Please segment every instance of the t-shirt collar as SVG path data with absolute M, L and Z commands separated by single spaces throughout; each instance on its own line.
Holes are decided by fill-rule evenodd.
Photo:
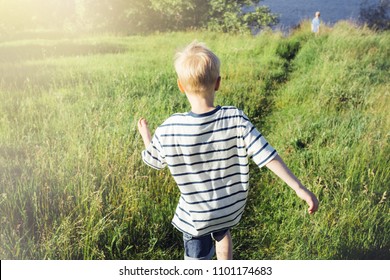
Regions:
M 210 116 L 214 114 L 221 109 L 221 106 L 219 105 L 217 106 L 216 107 L 216 108 L 208 112 L 200 114 L 197 114 L 191 111 L 187 114 L 190 116 L 198 118 Z

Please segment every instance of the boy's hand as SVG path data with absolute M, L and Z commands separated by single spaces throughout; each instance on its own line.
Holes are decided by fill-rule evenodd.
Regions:
M 315 195 L 313 194 L 311 194 L 311 197 L 309 201 L 305 201 L 307 202 L 309 206 L 308 210 L 309 214 L 313 214 L 317 211 L 319 206 L 319 202 Z
M 310 191 L 304 187 L 303 187 L 296 190 L 296 194 L 302 199 L 306 201 L 306 202 L 309 206 L 308 210 L 309 214 L 313 214 L 314 213 L 318 210 L 319 202 L 315 195 Z
M 319 204 L 318 200 L 314 194 L 301 184 L 301 183 L 289 169 L 279 155 L 278 155 L 266 165 L 269 169 L 282 179 L 285 183 L 291 187 L 301 199 L 305 200 L 309 206 L 308 211 L 311 215 L 318 210 L 318 206 Z
M 148 147 L 150 143 L 152 138 L 150 132 L 149 127 L 148 129 L 148 124 L 145 118 L 140 118 L 138 122 L 138 130 L 141 135 L 146 149 Z

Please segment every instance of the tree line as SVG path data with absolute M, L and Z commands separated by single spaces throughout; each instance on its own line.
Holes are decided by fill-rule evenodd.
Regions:
M 42 29 L 49 30 L 85 31 L 96 32 L 105 31 L 129 34 L 136 34 L 160 31 L 172 31 L 205 28 L 221 32 L 246 32 L 261 29 L 268 26 L 272 26 L 278 23 L 278 17 L 270 11 L 269 7 L 261 6 L 261 0 L 123 0 L 0 0 L 0 35 L 18 31 Z M 362 0 L 359 21 L 374 29 L 381 30 L 390 30 L 390 0 L 381 0 L 374 4 L 366 0 Z
M 259 5 L 259 0 L 136 0 L 4 0 L 0 0 L 0 31 L 5 32 L 20 30 L 41 28 L 50 29 L 65 29 L 77 31 L 107 31 L 122 32 L 128 34 L 146 33 L 156 31 L 170 31 L 205 28 L 223 32 L 247 32 L 248 30 L 259 29 L 276 24 L 279 18 L 267 7 Z

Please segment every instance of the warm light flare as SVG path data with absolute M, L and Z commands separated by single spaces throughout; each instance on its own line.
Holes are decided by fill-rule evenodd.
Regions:
M 62 28 L 67 22 L 71 22 L 75 20 L 77 16 L 76 9 L 77 3 L 83 1 L 77 0 L 0 0 L 0 30 L 4 32 L 11 32 L 16 30 L 41 28 L 48 29 L 55 29 Z

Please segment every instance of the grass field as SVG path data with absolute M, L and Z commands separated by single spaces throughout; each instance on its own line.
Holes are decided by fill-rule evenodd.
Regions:
M 189 105 L 176 86 L 176 78 L 172 64 L 175 51 L 195 39 L 206 42 L 222 60 L 222 83 L 216 102 L 221 105 L 234 105 L 244 110 L 306 186 L 319 196 L 320 210 L 313 216 L 307 215 L 307 206 L 285 185 L 269 171 L 252 166 L 250 196 L 242 221 L 232 231 L 235 259 L 390 259 L 390 213 L 389 209 L 390 173 L 390 99 L 390 33 L 377 33 L 342 22 L 317 37 L 309 33 L 307 23 L 288 37 L 269 32 L 256 37 L 202 32 L 173 33 L 126 37 L 110 35 L 49 37 L 0 38 L 0 163 L 1 259 L 183 259 L 181 236 L 170 223 L 179 195 L 177 188 L 168 170 L 155 171 L 143 164 L 140 155 L 144 145 L 136 129 L 136 122 L 140 116 L 148 118 L 152 131 L 172 113 L 189 111 Z

